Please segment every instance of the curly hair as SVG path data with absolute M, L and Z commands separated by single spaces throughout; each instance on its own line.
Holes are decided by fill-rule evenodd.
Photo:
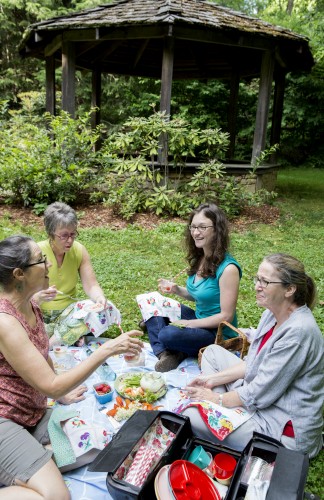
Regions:
M 192 211 L 189 217 L 188 224 L 185 235 L 185 244 L 187 252 L 187 259 L 189 264 L 188 275 L 194 275 L 198 270 L 202 257 L 204 257 L 203 267 L 200 271 L 201 276 L 206 277 L 214 277 L 217 267 L 224 259 L 229 247 L 229 228 L 228 221 L 224 212 L 215 203 L 204 203 Z M 203 249 L 197 248 L 191 234 L 189 227 L 195 215 L 200 213 L 203 213 L 204 216 L 211 220 L 214 230 L 211 242 L 212 253 L 209 255 L 204 255 Z

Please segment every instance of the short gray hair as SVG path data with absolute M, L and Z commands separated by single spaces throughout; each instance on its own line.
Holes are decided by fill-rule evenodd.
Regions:
M 57 228 L 62 227 L 73 226 L 77 227 L 78 223 L 77 216 L 75 210 L 68 205 L 62 202 L 54 202 L 47 207 L 44 213 L 44 223 L 46 231 L 49 237 L 54 237 Z

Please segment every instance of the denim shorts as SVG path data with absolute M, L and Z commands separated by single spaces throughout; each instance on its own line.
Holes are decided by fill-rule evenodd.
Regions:
M 16 423 L 5 418 L 0 417 L 0 485 L 10 486 L 15 484 L 16 479 L 22 482 L 25 483 L 51 459 L 53 451 L 45 449 L 43 445 L 49 444 L 49 438 L 47 428 L 52 409 L 47 411 L 44 416 L 35 427 L 27 429 Z

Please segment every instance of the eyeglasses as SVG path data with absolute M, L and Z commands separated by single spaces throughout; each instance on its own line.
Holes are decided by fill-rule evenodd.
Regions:
M 259 281 L 260 286 L 263 288 L 268 288 L 266 287 L 270 284 L 284 284 L 284 282 L 278 281 L 269 281 L 264 279 L 257 276 L 253 277 L 253 279 L 255 286 Z
M 74 231 L 76 232 L 68 233 L 64 233 L 61 235 L 54 233 L 54 235 L 58 237 L 61 241 L 66 241 L 70 238 L 74 240 L 74 239 L 78 237 L 79 235 L 78 231 Z
M 200 232 L 205 233 L 208 228 L 213 227 L 213 225 L 205 226 L 199 226 L 189 225 L 188 227 L 191 232 L 195 232 L 193 231 L 198 230 Z
M 25 265 L 24 268 L 32 267 L 32 266 L 40 264 L 45 264 L 46 267 L 47 265 L 47 256 L 45 255 L 43 255 L 43 259 L 37 262 L 36 262 L 29 264 Z

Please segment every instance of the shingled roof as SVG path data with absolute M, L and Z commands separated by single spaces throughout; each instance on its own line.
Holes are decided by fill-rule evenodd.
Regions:
M 31 25 L 26 33 L 20 51 L 23 56 L 45 57 L 49 44 L 55 45 L 59 39 L 74 41 L 78 43 L 76 58 L 77 67 L 92 69 L 99 60 L 103 71 L 120 74 L 160 77 L 161 65 L 161 47 L 164 37 L 172 35 L 176 41 L 175 50 L 174 78 L 196 78 L 229 76 L 233 62 L 237 61 L 246 77 L 258 74 L 260 63 L 260 50 L 275 50 L 280 64 L 286 66 L 288 71 L 299 69 L 310 69 L 313 62 L 307 39 L 289 30 L 243 14 L 204 0 L 117 0 L 109 4 L 86 10 L 66 16 L 53 18 Z M 222 45 L 220 51 L 215 44 Z
M 174 24 L 183 22 L 198 26 L 211 27 L 218 29 L 235 30 L 271 36 L 277 36 L 286 38 L 304 40 L 301 36 L 287 29 L 276 26 L 261 20 L 213 3 L 202 0 L 120 0 L 115 2 L 62 17 L 54 18 L 32 25 L 31 29 L 43 30 L 82 29 L 91 27 L 118 26 L 141 24 L 151 24 L 161 23 Z

